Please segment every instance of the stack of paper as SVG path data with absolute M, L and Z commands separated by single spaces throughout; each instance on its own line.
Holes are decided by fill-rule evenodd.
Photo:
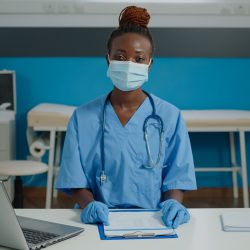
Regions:
M 230 232 L 236 231 L 241 232 L 246 231 L 250 231 L 250 211 L 248 210 L 244 211 L 236 212 L 238 211 L 229 212 L 225 212 L 221 215 L 223 230 L 226 231 L 232 231 Z
M 162 221 L 161 216 L 162 215 L 160 211 L 155 211 L 133 210 L 122 211 L 116 210 L 111 210 L 109 214 L 109 218 L 110 226 L 104 226 L 104 232 L 105 236 L 110 237 L 123 237 L 127 238 L 140 237 L 152 237 L 166 235 L 174 235 L 176 234 L 174 230 L 166 227 Z

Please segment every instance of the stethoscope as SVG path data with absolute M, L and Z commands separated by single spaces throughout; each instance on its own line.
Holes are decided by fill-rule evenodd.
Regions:
M 156 114 L 154 101 L 150 94 L 143 90 L 144 94 L 145 93 L 149 99 L 150 103 L 152 107 L 152 111 L 151 115 L 147 116 L 144 121 L 143 128 L 144 137 L 146 145 L 146 148 L 149 160 L 148 165 L 144 165 L 145 168 L 151 169 L 157 167 L 160 161 L 160 160 L 162 153 L 164 135 L 163 122 L 161 117 Z M 158 127 L 160 141 L 158 155 L 156 161 L 154 162 L 152 158 L 151 152 L 148 141 L 148 134 L 147 130 L 149 119 L 153 119 L 157 121 L 157 129 Z M 105 117 L 106 119 L 105 113 L 106 107 L 110 98 L 112 91 L 107 95 L 107 96 L 104 103 L 102 115 L 101 146 L 101 157 L 102 165 L 100 179 L 101 184 L 102 184 L 106 181 L 107 177 L 105 173 L 105 155 L 104 151 L 105 139 L 105 130 L 104 132 L 105 126 Z

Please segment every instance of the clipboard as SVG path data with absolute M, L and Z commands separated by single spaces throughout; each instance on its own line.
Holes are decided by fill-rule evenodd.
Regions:
M 173 232 L 175 233 L 167 234 L 160 234 L 162 235 L 155 234 L 153 228 L 152 230 L 148 229 L 132 229 L 125 229 L 126 233 L 125 233 L 121 235 L 117 235 L 109 236 L 105 235 L 105 230 L 103 224 L 97 224 L 98 228 L 99 235 L 101 240 L 130 240 L 149 239 L 159 239 L 174 238 L 178 238 L 178 236 L 174 230 Z M 124 213 L 131 212 L 159 212 L 160 210 L 137 209 L 126 209 L 122 210 L 120 209 L 110 210 L 111 213 L 116 212 Z M 123 230 L 119 230 L 119 229 L 116 231 L 125 231 Z
M 221 221 L 223 230 L 226 232 L 250 232 L 250 212 L 248 211 L 239 211 L 241 212 L 235 211 L 225 211 L 227 212 L 223 212 L 220 216 Z

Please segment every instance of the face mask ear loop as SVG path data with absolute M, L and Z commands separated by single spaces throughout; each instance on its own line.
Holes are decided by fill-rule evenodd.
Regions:
M 148 72 L 150 70 L 151 62 L 152 62 L 152 58 L 150 58 L 150 60 L 148 64 Z

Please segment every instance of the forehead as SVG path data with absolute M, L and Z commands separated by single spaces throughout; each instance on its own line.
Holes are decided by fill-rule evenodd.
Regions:
M 151 44 L 148 38 L 142 35 L 135 33 L 126 33 L 113 39 L 112 43 L 111 52 L 114 52 L 118 50 L 123 50 L 127 52 L 143 51 L 144 53 L 148 53 L 150 54 L 152 49 L 151 46 Z

